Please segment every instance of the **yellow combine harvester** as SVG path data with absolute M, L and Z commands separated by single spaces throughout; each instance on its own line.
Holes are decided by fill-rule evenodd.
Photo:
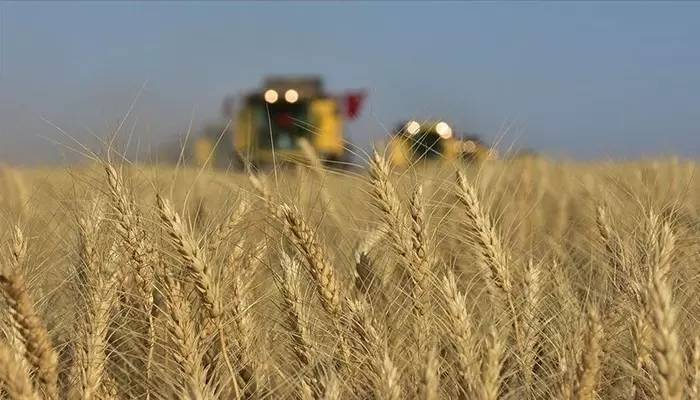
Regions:
M 470 162 L 479 162 L 496 157 L 495 153 L 491 150 L 477 137 L 466 137 L 460 138 L 456 137 L 451 127 L 445 121 L 422 121 L 412 120 L 399 125 L 393 135 L 388 145 L 389 158 L 393 165 L 402 168 L 422 161 L 455 160 L 461 159 Z
M 274 162 L 294 161 L 298 162 L 306 159 L 298 140 L 303 138 L 308 141 L 321 159 L 331 162 L 340 162 L 346 160 L 346 151 L 344 136 L 344 123 L 346 118 L 353 118 L 358 114 L 363 94 L 352 94 L 340 97 L 331 96 L 325 92 L 320 77 L 278 77 L 265 80 L 263 88 L 245 95 L 234 119 L 233 140 L 233 148 L 236 156 L 255 165 L 270 165 Z

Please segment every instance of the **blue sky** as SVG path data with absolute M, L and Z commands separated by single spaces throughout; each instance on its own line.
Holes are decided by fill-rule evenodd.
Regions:
M 329 90 L 341 93 L 344 89 L 365 88 L 371 91 L 362 118 L 347 127 L 350 141 L 365 146 L 403 118 L 447 118 L 458 130 L 481 134 L 484 138 L 552 154 L 586 158 L 633 157 L 663 152 L 695 158 L 700 150 L 700 14 L 700 3 L 602 2 L 580 3 L 435 3 L 288 3 L 136 3 L 0 3 L 0 161 L 33 162 L 61 160 L 68 139 L 50 124 L 57 125 L 79 141 L 89 143 L 91 134 L 104 135 L 113 130 L 145 82 L 145 87 L 125 128 L 134 132 L 134 146 L 146 147 L 185 132 L 191 119 L 195 125 L 218 118 L 223 97 L 257 87 L 267 73 L 317 73 L 324 76 Z

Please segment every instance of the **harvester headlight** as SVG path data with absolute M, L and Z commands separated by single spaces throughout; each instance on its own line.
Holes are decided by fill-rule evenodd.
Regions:
M 264 94 L 264 98 L 266 102 L 271 104 L 276 102 L 279 97 L 278 92 L 272 89 L 268 89 Z
M 288 89 L 285 93 L 284 97 L 286 101 L 290 103 L 294 103 L 299 99 L 299 95 L 297 91 L 293 89 Z
M 406 126 L 406 132 L 410 135 L 416 135 L 420 130 L 420 125 L 417 121 L 411 120 L 413 121 L 408 122 Z
M 453 133 L 451 128 L 447 123 L 443 122 L 438 122 L 440 123 L 436 124 L 435 129 L 439 136 L 444 139 L 448 139 L 451 138 Z

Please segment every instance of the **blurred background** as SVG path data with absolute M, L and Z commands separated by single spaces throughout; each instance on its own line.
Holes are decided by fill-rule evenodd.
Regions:
M 189 130 L 193 138 L 208 130 L 221 130 L 229 119 L 264 96 L 268 77 L 278 77 L 280 107 L 287 89 L 279 78 L 304 76 L 322 80 L 323 95 L 336 100 L 345 140 L 365 150 L 386 138 L 407 121 L 447 121 L 455 134 L 474 136 L 507 152 L 510 148 L 579 159 L 629 158 L 666 153 L 695 158 L 700 148 L 700 3 L 684 2 L 552 3 L 396 3 L 303 3 L 186 2 L 4 3 L 0 3 L 0 162 L 43 165 L 80 160 L 79 144 L 91 145 L 118 129 L 121 142 L 137 157 L 166 160 L 176 150 Z M 308 104 L 303 91 L 298 104 Z

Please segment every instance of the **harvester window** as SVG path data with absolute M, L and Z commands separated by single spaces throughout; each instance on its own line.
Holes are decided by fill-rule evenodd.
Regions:
M 257 107 L 256 114 L 257 126 L 257 136 L 261 148 L 271 148 L 273 143 L 276 149 L 283 150 L 296 149 L 299 138 L 308 137 L 309 133 L 305 126 L 308 122 L 308 103 L 304 102 L 288 103 L 290 102 L 278 102 L 265 106 Z
M 409 136 L 410 145 L 416 157 L 424 158 L 428 159 L 439 158 L 444 151 L 442 137 L 435 132 L 430 131 L 426 132 L 425 131 L 413 136 Z

